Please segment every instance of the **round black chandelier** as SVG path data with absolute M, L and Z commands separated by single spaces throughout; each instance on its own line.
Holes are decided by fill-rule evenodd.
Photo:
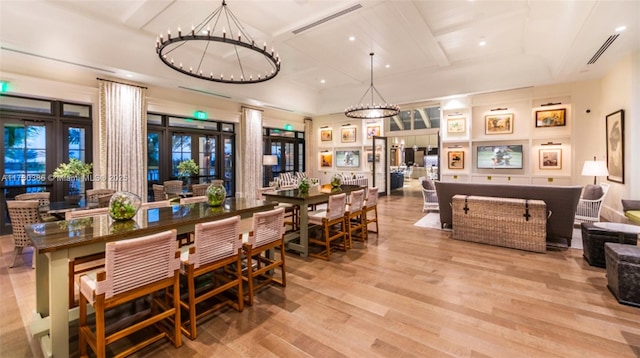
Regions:
M 156 40 L 156 51 L 159 57 L 166 65 L 175 70 L 186 75 L 205 80 L 222 83 L 245 84 L 264 82 L 273 78 L 279 73 L 281 65 L 280 57 L 273 48 L 267 51 L 267 43 L 258 46 L 223 0 L 221 5 L 196 26 L 192 25 L 191 30 L 185 33 L 179 26 L 177 30 L 177 36 L 172 36 L 170 29 L 166 34 L 166 38 L 162 32 Z M 236 58 L 231 63 L 220 58 L 221 53 L 217 44 L 231 45 L 234 49 L 226 56 Z M 215 31 L 219 24 L 222 30 Z
M 344 113 L 347 117 L 359 119 L 374 119 L 391 117 L 400 114 L 400 107 L 396 105 L 387 103 L 386 101 L 375 87 L 373 83 L 373 59 L 374 53 L 370 52 L 371 60 L 371 78 L 370 87 L 365 92 L 359 101 L 360 104 L 346 108 Z M 366 96 L 370 93 L 371 102 L 366 104 L 361 103 Z M 380 99 L 380 104 L 375 104 L 374 99 L 374 92 Z

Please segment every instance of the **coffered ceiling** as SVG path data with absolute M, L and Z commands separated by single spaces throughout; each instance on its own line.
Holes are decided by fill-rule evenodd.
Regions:
M 0 0 L 0 71 L 90 84 L 96 77 L 117 78 L 142 84 L 210 94 L 244 103 L 274 107 L 306 115 L 337 113 L 358 101 L 370 83 L 370 52 L 374 52 L 374 84 L 387 101 L 399 104 L 423 101 L 451 95 L 482 92 L 599 78 L 624 57 L 640 50 L 640 1 L 554 1 L 372 0 L 350 1 L 310 0 L 228 0 L 227 4 L 257 42 L 275 47 L 282 60 L 282 70 L 274 80 L 252 85 L 219 84 L 189 77 L 172 70 L 159 61 L 154 48 L 157 35 L 170 29 L 189 28 L 220 5 L 222 1 L 166 0 L 93 1 L 23 1 Z M 616 37 L 593 64 L 587 64 L 611 36 Z M 233 61 L 228 51 L 220 51 L 221 61 Z M 626 26 L 626 30 L 616 33 L 618 26 Z

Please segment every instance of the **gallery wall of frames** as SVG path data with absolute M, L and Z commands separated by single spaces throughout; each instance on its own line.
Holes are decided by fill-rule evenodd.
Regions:
M 465 105 L 454 108 L 443 103 L 441 130 L 442 135 L 441 154 L 441 181 L 452 181 L 486 183 L 502 183 L 546 185 L 571 185 L 572 165 L 572 148 L 571 144 L 572 110 L 570 97 L 563 97 L 532 99 L 517 99 L 476 96 Z
M 333 173 L 363 174 L 370 176 L 373 169 L 373 162 L 376 161 L 376 172 L 383 173 L 382 163 L 385 154 L 381 147 L 374 151 L 372 147 L 373 136 L 384 136 L 384 123 L 382 119 L 357 121 L 352 119 L 345 122 L 335 122 L 329 125 L 323 125 L 317 129 L 318 157 L 315 165 L 322 180 L 323 177 L 330 178 Z

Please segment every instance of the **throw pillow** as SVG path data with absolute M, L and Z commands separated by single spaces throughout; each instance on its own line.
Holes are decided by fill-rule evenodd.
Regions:
M 427 190 L 435 190 L 435 187 L 432 181 L 428 179 L 424 179 L 426 180 L 423 180 L 421 184 L 422 184 L 423 188 Z
M 640 200 L 627 200 L 623 199 L 622 198 L 621 203 L 622 201 L 623 211 L 640 210 Z
M 589 185 L 585 186 L 583 194 L 583 199 L 588 200 L 597 200 L 601 198 L 603 194 L 602 186 L 589 184 Z

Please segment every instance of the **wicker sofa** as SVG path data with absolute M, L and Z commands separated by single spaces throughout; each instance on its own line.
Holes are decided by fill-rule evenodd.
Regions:
M 443 227 L 451 227 L 453 223 L 451 206 L 452 198 L 456 194 L 480 196 L 543 200 L 551 214 L 547 221 L 547 242 L 552 241 L 565 240 L 570 247 L 573 231 L 573 226 L 576 209 L 582 190 L 582 186 L 547 186 L 491 184 L 457 183 L 447 182 L 435 182 L 440 211 L 440 222 Z

